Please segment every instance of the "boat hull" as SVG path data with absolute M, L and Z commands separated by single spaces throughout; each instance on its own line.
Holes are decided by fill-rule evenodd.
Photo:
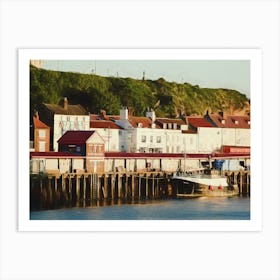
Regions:
M 173 178 L 173 186 L 176 190 L 176 197 L 199 197 L 204 196 L 215 197 L 230 196 L 234 196 L 239 194 L 237 186 L 229 186 L 227 183 L 227 179 L 223 177 L 214 177 L 212 178 L 208 176 L 208 178 L 197 177 L 188 177 L 186 176 L 184 177 L 177 176 Z

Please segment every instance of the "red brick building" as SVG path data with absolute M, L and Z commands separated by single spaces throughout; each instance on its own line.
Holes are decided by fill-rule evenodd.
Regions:
M 104 150 L 105 146 L 104 139 L 95 131 L 67 131 L 58 141 L 58 152 L 69 152 L 73 154 L 85 157 L 85 165 L 87 172 L 104 172 Z
M 37 152 L 48 152 L 50 149 L 50 126 L 49 128 L 46 124 L 39 120 L 39 116 L 37 113 L 36 116 L 33 117 L 34 137 L 34 151 Z

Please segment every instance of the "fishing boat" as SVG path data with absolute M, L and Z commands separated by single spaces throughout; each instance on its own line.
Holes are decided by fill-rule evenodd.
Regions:
M 177 197 L 189 197 L 212 196 L 233 196 L 238 194 L 238 190 L 237 186 L 232 186 L 228 184 L 226 177 L 216 174 L 210 174 L 200 173 L 196 174 L 180 173 L 175 173 L 172 179 L 173 185 L 176 189 L 176 193 Z

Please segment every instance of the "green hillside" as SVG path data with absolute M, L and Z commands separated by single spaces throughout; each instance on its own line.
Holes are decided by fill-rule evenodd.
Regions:
M 249 110 L 249 101 L 245 95 L 235 90 L 227 89 L 221 89 L 201 88 L 197 85 L 192 85 L 188 83 L 181 84 L 173 82 L 169 82 L 161 78 L 157 80 L 138 80 L 130 78 L 104 77 L 96 75 L 54 71 L 39 69 L 31 65 L 30 68 L 30 97 L 31 113 L 40 106 L 42 102 L 58 104 L 63 96 L 68 98 L 70 104 L 81 104 L 88 111 L 92 113 L 99 113 L 101 109 L 105 110 L 108 114 L 118 114 L 121 106 L 127 106 L 133 115 L 144 116 L 147 108 L 154 108 L 157 116 L 162 117 L 176 117 L 182 114 L 192 115 L 197 114 L 204 114 L 208 108 L 213 112 L 222 110 L 231 112 L 245 110 Z

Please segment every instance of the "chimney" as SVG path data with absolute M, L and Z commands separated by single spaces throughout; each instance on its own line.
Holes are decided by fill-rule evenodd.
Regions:
M 64 107 L 63 105 L 64 110 L 68 110 L 68 101 L 67 97 L 64 97 Z
M 128 111 L 127 107 L 123 107 L 120 111 L 120 119 L 123 120 L 128 120 Z
M 153 124 L 156 120 L 156 115 L 154 110 L 152 109 L 153 110 L 148 110 L 146 113 L 146 117 L 150 118 L 152 121 Z
M 39 120 L 39 114 L 37 110 L 34 112 L 34 116 Z
M 100 112 L 103 119 L 106 119 L 106 111 L 105 110 L 101 110 Z

